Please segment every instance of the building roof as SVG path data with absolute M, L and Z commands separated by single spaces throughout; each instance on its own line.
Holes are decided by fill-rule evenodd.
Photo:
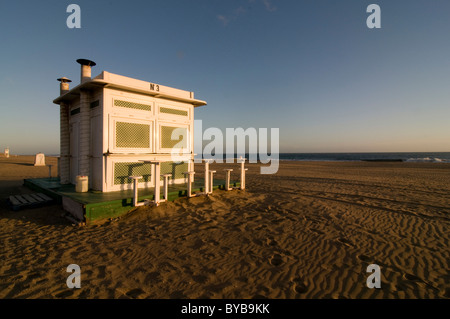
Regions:
M 80 90 L 89 90 L 101 88 L 109 88 L 147 95 L 149 96 L 182 102 L 191 104 L 195 107 L 203 106 L 207 104 L 205 101 L 194 99 L 194 93 L 189 91 L 181 90 L 145 81 L 135 79 L 103 71 L 102 73 L 89 81 L 80 84 L 70 90 L 66 93 L 53 100 L 53 103 L 58 104 L 62 102 L 69 102 L 76 98 L 80 95 Z

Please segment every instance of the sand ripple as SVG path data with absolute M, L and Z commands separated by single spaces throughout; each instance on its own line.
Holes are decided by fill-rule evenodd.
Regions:
M 257 173 L 259 167 L 250 165 L 247 191 L 215 192 L 213 196 L 179 200 L 154 208 L 142 207 L 119 219 L 85 227 L 74 227 L 59 217 L 63 210 L 57 205 L 13 213 L 3 206 L 0 215 L 0 240 L 4 247 L 0 252 L 0 298 L 283 298 L 450 298 L 449 244 L 450 236 L 450 165 L 405 163 L 283 163 L 277 176 L 262 176 Z M 80 265 L 82 272 L 82 288 L 70 290 L 65 285 L 68 274 L 65 267 L 72 263 Z M 382 289 L 368 289 L 366 285 L 368 264 L 379 264 L 382 275 Z

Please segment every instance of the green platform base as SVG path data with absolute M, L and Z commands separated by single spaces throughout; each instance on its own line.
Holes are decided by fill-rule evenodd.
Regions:
M 105 193 L 97 191 L 91 191 L 83 193 L 79 193 L 75 191 L 75 185 L 70 184 L 66 185 L 61 185 L 58 178 L 39 178 L 35 179 L 24 179 L 24 185 L 31 189 L 44 193 L 53 198 L 59 203 L 76 218 L 87 223 L 109 218 L 114 218 L 124 214 L 133 209 L 133 190 L 127 190 Z M 181 197 L 187 197 L 186 184 L 178 184 L 174 185 L 170 185 L 168 191 L 168 200 L 172 201 Z M 139 201 L 147 200 L 154 200 L 153 188 L 148 189 L 139 189 Z M 201 179 L 196 179 L 192 186 L 192 193 L 204 192 L 204 181 Z M 214 180 L 213 190 L 221 189 L 225 189 L 225 180 Z M 231 182 L 230 186 L 235 187 L 240 187 L 240 182 Z M 163 194 L 163 187 L 161 187 L 161 194 Z

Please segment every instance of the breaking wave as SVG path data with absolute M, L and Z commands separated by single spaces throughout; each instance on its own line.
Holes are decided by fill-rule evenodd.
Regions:
M 450 161 L 450 160 L 446 159 L 443 159 L 431 157 L 427 157 L 423 158 L 410 158 L 405 161 L 410 162 L 420 162 L 437 163 L 449 163 Z

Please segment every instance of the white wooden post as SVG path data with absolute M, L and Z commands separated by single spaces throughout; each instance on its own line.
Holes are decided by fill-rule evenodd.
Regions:
M 142 178 L 142 176 L 129 176 L 130 179 L 133 179 L 133 188 L 134 192 L 133 203 L 133 207 L 141 206 L 145 204 L 143 203 L 138 203 L 138 180 Z
M 185 172 L 182 174 L 188 175 L 187 192 L 187 196 L 188 198 L 193 197 L 192 194 L 192 179 L 195 173 L 194 171 L 188 171 L 190 172 Z
M 232 170 L 233 172 L 233 169 L 224 169 L 225 172 L 226 170 L 226 177 L 225 190 L 229 191 L 230 189 L 231 191 L 230 184 L 230 175 Z
M 154 163 L 154 174 L 155 178 L 154 195 L 155 199 L 154 200 L 156 206 L 158 206 L 160 202 L 160 163 L 156 161 Z
M 139 160 L 139 162 L 141 162 L 154 165 L 154 192 L 154 198 L 155 196 L 154 203 L 157 207 L 161 201 L 160 196 L 160 163 L 164 161 L 150 160 Z
M 246 185 L 245 186 L 246 180 L 246 176 L 245 171 L 249 170 L 246 167 L 244 170 L 243 168 L 243 173 L 241 173 L 241 182 L 240 189 L 243 190 L 245 189 Z
M 213 161 L 209 159 L 204 159 L 205 165 L 205 182 L 204 180 L 205 188 L 205 194 L 208 194 L 213 190 L 209 189 L 210 184 L 209 179 L 210 176 L 209 171 L 209 164 Z
M 205 194 L 209 194 L 209 161 L 207 160 L 205 160 L 205 172 L 204 181 L 204 185 L 205 191 L 204 189 Z
M 216 171 L 212 170 L 208 172 L 210 173 L 210 175 L 209 184 L 210 182 L 209 186 L 210 184 L 209 189 L 209 193 L 207 194 L 212 194 L 213 192 L 213 176 L 215 172 L 216 174 Z
M 245 158 L 240 157 L 241 164 L 240 173 L 240 189 L 243 190 L 245 189 L 245 171 L 249 170 L 247 169 L 245 169 Z
M 162 175 L 164 178 L 164 198 L 167 202 L 168 198 L 168 180 L 171 176 L 172 178 L 172 174 L 166 174 Z

